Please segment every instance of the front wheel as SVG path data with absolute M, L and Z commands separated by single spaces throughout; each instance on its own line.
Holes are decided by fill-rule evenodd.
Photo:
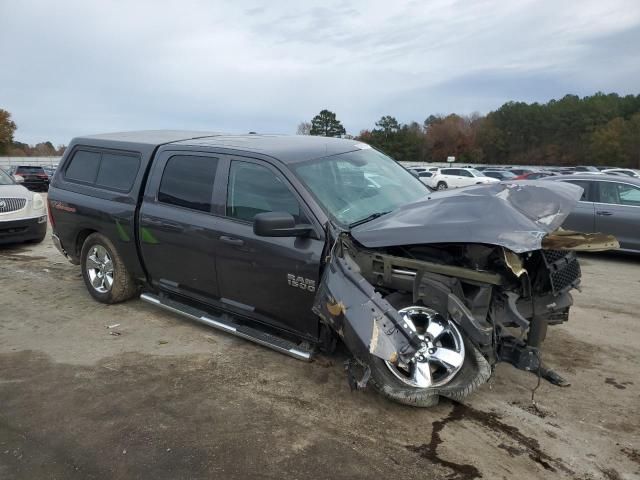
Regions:
M 438 181 L 436 189 L 439 190 L 446 190 L 448 187 L 447 183 L 443 181 Z
M 111 304 L 124 301 L 133 297 L 137 290 L 136 284 L 112 242 L 106 237 L 99 233 L 93 233 L 87 237 L 82 247 L 81 256 L 81 265 L 84 282 L 92 297 L 102 303 Z
M 491 372 L 490 366 L 483 356 L 464 335 L 458 326 L 453 321 L 444 318 L 434 310 L 423 306 L 413 305 L 398 310 L 401 317 L 418 335 L 423 341 L 423 347 L 412 360 L 405 364 L 400 362 L 393 364 L 370 354 L 368 363 L 371 370 L 371 378 L 374 386 L 383 396 L 400 403 L 422 407 L 434 406 L 438 403 L 440 395 L 457 401 L 464 399 L 489 379 Z

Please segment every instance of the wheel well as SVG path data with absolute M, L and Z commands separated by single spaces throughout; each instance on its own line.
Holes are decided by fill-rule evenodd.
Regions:
M 96 230 L 90 229 L 85 229 L 83 230 L 82 230 L 77 234 L 75 248 L 75 252 L 74 252 L 76 257 L 79 258 L 81 253 L 82 247 L 87 237 L 93 233 L 96 233 Z

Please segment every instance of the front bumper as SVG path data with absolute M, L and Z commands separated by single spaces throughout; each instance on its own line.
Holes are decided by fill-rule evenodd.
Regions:
M 26 241 L 40 239 L 46 234 L 47 224 L 47 215 L 42 215 L 37 217 L 23 219 L 4 221 L 0 221 L 0 244 L 16 243 Z

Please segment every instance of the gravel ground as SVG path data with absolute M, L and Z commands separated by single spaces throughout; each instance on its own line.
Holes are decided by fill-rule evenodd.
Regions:
M 73 478 L 330 478 L 525 479 L 529 478 L 640 479 L 640 333 L 637 325 L 640 308 L 640 257 L 595 255 L 583 256 L 583 292 L 577 293 L 569 324 L 550 328 L 543 359 L 572 382 L 572 387 L 560 388 L 542 382 L 531 401 L 537 377 L 500 364 L 491 382 L 461 405 L 446 401 L 432 409 L 418 409 L 391 404 L 370 390 L 350 392 L 342 366 L 346 355 L 338 353 L 307 364 L 163 312 L 138 300 L 108 307 L 94 302 L 84 288 L 78 267 L 68 264 L 48 240 L 39 245 L 0 247 L 0 479 Z

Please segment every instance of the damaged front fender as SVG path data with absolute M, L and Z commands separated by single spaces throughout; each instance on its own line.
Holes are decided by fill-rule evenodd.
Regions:
M 390 362 L 407 361 L 413 357 L 421 346 L 421 341 L 413 330 L 404 322 L 397 312 L 373 287 L 360 273 L 360 268 L 340 247 L 338 241 L 324 271 L 314 304 L 313 310 L 320 318 L 334 329 L 353 353 L 357 355 L 368 353 Z

